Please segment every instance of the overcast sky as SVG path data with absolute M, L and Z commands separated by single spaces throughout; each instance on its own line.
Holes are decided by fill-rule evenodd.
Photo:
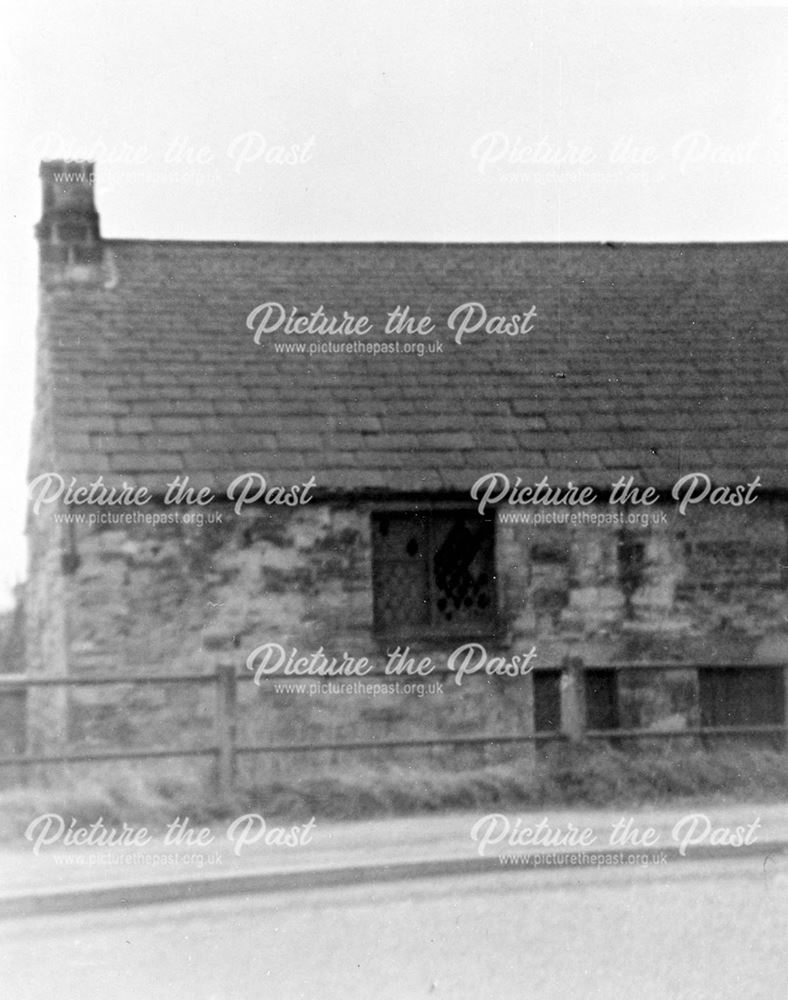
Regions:
M 24 572 L 25 473 L 32 401 L 37 256 L 31 230 L 40 212 L 38 163 L 41 158 L 90 157 L 97 161 L 96 195 L 105 236 L 251 240 L 652 241 L 788 239 L 788 13 L 784 5 L 632 4 L 584 9 L 575 5 L 477 2 L 249 2 L 71 1 L 18 5 L 4 43 L 3 271 L 6 314 L 0 403 L 4 430 L 0 459 L 5 515 L 0 532 L 0 597 Z

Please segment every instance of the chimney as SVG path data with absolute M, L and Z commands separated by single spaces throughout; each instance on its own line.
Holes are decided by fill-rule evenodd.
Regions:
M 42 182 L 42 217 L 35 229 L 39 243 L 41 263 L 55 265 L 88 265 L 101 263 L 102 253 L 98 214 L 94 202 L 94 164 L 90 162 L 57 160 L 40 163 L 40 175 Z

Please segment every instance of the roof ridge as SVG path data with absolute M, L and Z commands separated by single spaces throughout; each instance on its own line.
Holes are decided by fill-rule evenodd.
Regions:
M 466 241 L 400 240 L 257 240 L 207 239 L 111 237 L 104 236 L 102 242 L 110 244 L 151 244 L 183 246 L 229 246 L 237 248 L 266 246 L 309 247 L 384 247 L 432 248 L 553 247 L 567 247 L 607 249 L 627 248 L 717 248 L 788 247 L 788 240 L 724 241 L 641 241 L 616 240 L 600 241 Z

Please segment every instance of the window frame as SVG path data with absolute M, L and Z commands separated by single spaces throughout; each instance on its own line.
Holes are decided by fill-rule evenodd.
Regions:
M 477 509 L 464 501 L 436 501 L 411 503 L 393 501 L 373 505 L 370 510 L 372 589 L 372 631 L 375 638 L 381 641 L 394 641 L 411 645 L 427 641 L 496 639 L 501 631 L 499 580 L 497 569 L 497 518 L 494 511 L 489 515 L 480 515 Z M 434 518 L 442 514 L 447 515 L 460 513 L 471 516 L 489 527 L 491 574 L 491 603 L 489 612 L 482 621 L 457 625 L 436 622 L 433 618 L 435 587 L 433 570 L 435 551 Z M 380 625 L 376 582 L 380 578 L 379 567 L 387 561 L 382 560 L 375 542 L 375 525 L 377 520 L 387 516 L 409 518 L 426 517 L 427 551 L 426 565 L 428 608 L 431 620 L 423 625 L 409 623 L 387 628 Z

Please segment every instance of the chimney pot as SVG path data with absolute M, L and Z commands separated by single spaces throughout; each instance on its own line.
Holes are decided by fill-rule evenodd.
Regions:
M 42 181 L 42 217 L 35 230 L 43 251 L 45 246 L 64 246 L 69 249 L 97 244 L 100 240 L 99 217 L 94 204 L 94 163 L 86 161 L 55 160 L 40 163 L 40 174 Z

